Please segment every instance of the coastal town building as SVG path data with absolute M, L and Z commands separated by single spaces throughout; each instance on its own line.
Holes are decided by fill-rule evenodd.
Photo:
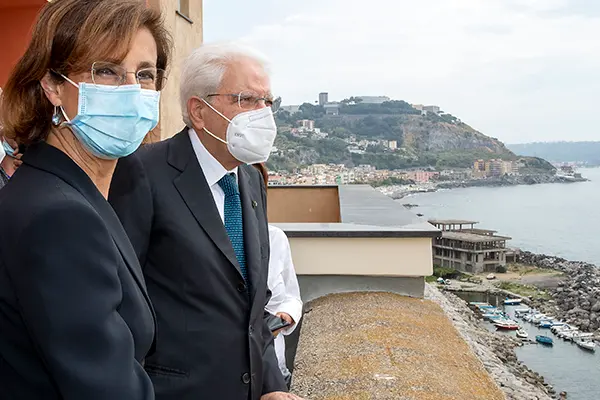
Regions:
M 150 7 L 162 10 L 164 20 L 167 28 L 171 32 L 174 41 L 172 62 L 166 86 L 161 93 L 160 122 L 156 128 L 148 134 L 147 141 L 154 142 L 170 137 L 180 131 L 183 125 L 181 111 L 179 104 L 179 86 L 182 62 L 190 53 L 194 49 L 202 44 L 203 36 L 203 12 L 202 1 L 186 0 L 143 0 Z M 2 56 L 0 60 L 0 88 L 4 85 L 12 69 L 24 52 L 29 42 L 32 28 L 39 12 L 48 0 L 0 0 L 0 35 L 3 39 L 2 44 Z
M 339 115 L 339 103 L 328 103 L 323 106 L 325 109 L 326 115 L 336 116 Z
M 286 111 L 290 113 L 290 114 L 294 114 L 300 112 L 300 105 L 288 105 L 284 106 L 281 106 L 280 109 L 282 111 Z
M 507 175 L 519 175 L 519 163 L 515 161 L 509 161 L 498 159 L 485 160 L 479 159 L 474 162 L 472 174 L 473 178 L 477 179 L 499 177 Z
M 299 127 L 303 128 L 308 131 L 314 131 L 315 127 L 315 121 L 313 120 L 305 120 L 307 119 L 298 121 Z
M 497 268 L 506 266 L 506 256 L 507 252 L 506 243 L 510 237 L 496 235 L 496 231 L 474 228 L 478 221 L 460 220 L 435 220 L 428 221 L 441 231 L 441 235 L 433 241 L 433 263 L 438 266 L 452 268 L 469 273 L 496 272 Z
M 381 104 L 385 102 L 387 102 L 391 100 L 388 96 L 356 96 L 357 99 L 360 99 L 362 104 Z
M 319 105 L 322 106 L 323 106 L 328 103 L 328 93 L 326 92 L 323 92 L 319 93 Z

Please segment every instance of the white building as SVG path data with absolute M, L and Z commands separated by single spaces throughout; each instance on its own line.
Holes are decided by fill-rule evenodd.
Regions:
M 385 96 L 357 96 L 357 98 L 361 99 L 361 104 L 381 104 L 383 103 L 391 100 L 389 97 Z

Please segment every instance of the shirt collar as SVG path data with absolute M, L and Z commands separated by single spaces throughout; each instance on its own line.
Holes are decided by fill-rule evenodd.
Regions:
M 226 170 L 222 165 L 206 148 L 200 140 L 196 131 L 191 127 L 188 132 L 191 142 L 193 148 L 199 163 L 209 186 L 210 187 L 218 183 L 219 180 L 229 173 L 234 173 L 237 182 L 238 176 L 238 167 L 236 167 L 230 171 Z

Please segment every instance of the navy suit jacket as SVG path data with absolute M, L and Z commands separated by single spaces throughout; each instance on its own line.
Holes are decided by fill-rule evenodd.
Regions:
M 238 171 L 239 188 L 241 196 L 246 257 L 250 285 L 245 284 L 230 240 L 192 146 L 186 129 L 170 139 L 143 147 L 131 156 L 120 160 L 111 187 L 109 199 L 120 218 L 134 246 L 143 269 L 150 295 L 156 310 L 158 325 L 156 353 L 147 359 L 146 369 L 154 383 L 157 400 L 195 400 L 202 399 L 257 400 L 265 393 L 287 390 L 278 366 L 273 346 L 273 338 L 264 321 L 264 308 L 269 298 L 267 286 L 269 244 L 266 211 L 266 190 L 260 173 L 252 166 L 241 166 Z
M 0 193 L 0 399 L 57 399 L 80 400 L 155 399 L 152 384 L 142 364 L 154 341 L 155 320 L 139 263 L 129 240 L 115 213 L 88 176 L 63 152 L 45 143 L 30 146 L 23 158 L 23 164 Z

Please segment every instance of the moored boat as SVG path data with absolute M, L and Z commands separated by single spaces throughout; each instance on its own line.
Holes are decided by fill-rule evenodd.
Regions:
M 510 298 L 506 298 L 504 301 L 504 305 L 519 305 L 522 303 L 522 299 L 520 298 L 514 299 Z
M 545 329 L 549 329 L 552 327 L 553 321 L 551 320 L 541 320 L 539 323 L 539 327 Z
M 522 329 L 519 329 L 518 331 L 517 329 L 516 336 L 519 338 L 523 339 L 527 339 L 529 336 L 527 332 Z
M 594 341 L 590 339 L 581 338 L 583 339 L 576 338 L 578 339 L 574 339 L 574 341 L 580 348 L 591 351 L 595 351 L 596 345 Z
M 496 329 L 505 330 L 517 330 L 519 329 L 519 325 L 514 321 L 510 320 L 502 320 L 494 322 L 494 325 L 498 328 Z
M 547 336 L 539 335 L 536 336 L 536 341 L 539 343 L 546 345 L 553 345 L 553 339 Z

